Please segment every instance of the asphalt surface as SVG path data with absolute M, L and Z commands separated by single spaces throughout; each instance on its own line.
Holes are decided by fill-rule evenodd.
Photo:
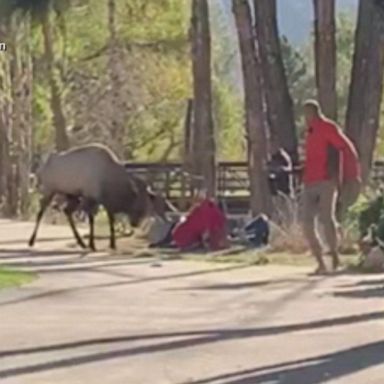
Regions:
M 140 251 L 130 249 L 128 239 L 120 253 L 100 252 L 92 255 L 81 253 L 74 247 L 67 227 L 43 227 L 36 249 L 31 251 L 25 246 L 33 224 L 0 221 L 0 264 L 37 272 L 40 276 L 32 284 L 19 288 L 0 291 L 0 384 L 174 384 L 188 383 L 203 384 L 256 383 L 315 384 L 319 383 L 350 384 L 382 384 L 384 380 L 384 275 L 343 275 L 328 277 L 308 277 L 309 269 L 292 267 L 255 267 L 187 261 L 156 261 L 152 259 L 132 257 Z

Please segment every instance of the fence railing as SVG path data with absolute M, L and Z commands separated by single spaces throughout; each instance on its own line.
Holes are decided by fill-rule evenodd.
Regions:
M 193 177 L 184 171 L 184 167 L 181 163 L 173 162 L 171 163 L 125 163 L 126 168 L 130 170 L 136 175 L 144 179 L 155 189 L 160 191 L 180 209 L 188 209 L 194 192 L 193 187 Z M 248 173 L 248 168 L 246 162 L 219 162 L 217 169 L 217 176 L 218 196 L 225 200 L 229 210 L 235 212 L 249 211 L 250 187 Z M 384 161 L 376 161 L 372 169 L 371 178 L 373 182 L 384 182 Z M 301 185 L 301 169 L 297 168 L 292 171 L 295 190 L 299 189 Z

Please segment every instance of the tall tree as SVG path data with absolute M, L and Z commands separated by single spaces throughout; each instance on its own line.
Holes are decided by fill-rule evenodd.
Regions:
M 318 97 L 319 101 L 326 116 L 337 121 L 337 104 L 336 81 L 336 32 L 335 9 L 335 0 L 314 0 L 314 12 L 315 16 L 314 20 L 315 40 L 315 59 L 316 81 Z
M 216 190 L 215 137 L 212 110 L 212 93 L 211 70 L 211 41 L 209 21 L 209 12 L 207 0 L 192 0 L 192 7 L 191 33 L 192 47 L 192 56 L 194 100 L 193 120 L 192 144 L 194 156 L 193 162 L 195 175 L 202 178 L 204 187 L 210 196 L 215 196 Z
M 253 31 L 251 12 L 250 6 L 247 0 L 233 0 L 233 11 L 235 18 L 241 55 L 245 97 L 246 132 L 248 140 L 248 149 L 249 175 L 251 187 L 251 207 L 253 214 L 265 213 L 269 213 L 271 205 L 266 168 L 267 160 L 267 138 L 265 113 L 263 103 L 262 89 L 263 85 L 261 81 L 262 75 L 262 71 L 257 44 Z
M 363 179 L 367 182 L 371 166 L 379 125 L 383 86 L 384 56 L 384 6 L 382 0 L 360 0 L 358 21 L 355 39 L 355 49 L 353 63 L 352 75 L 346 122 L 346 130 L 347 134 L 355 144 L 360 155 L 362 165 Z
M 297 139 L 292 98 L 289 92 L 281 51 L 277 20 L 276 0 L 254 0 L 254 4 L 256 28 L 261 60 L 263 71 L 263 80 L 265 84 L 268 114 L 272 137 L 276 142 L 287 150 L 296 162 L 298 157 L 297 150 Z
M 14 193 L 12 193 L 13 185 L 14 165 L 11 157 L 12 147 L 12 140 L 13 114 L 12 85 L 10 73 L 11 73 L 11 56 L 13 59 L 14 53 L 10 55 L 0 55 L 0 142 L 0 185 L 1 201 L 3 205 L 3 211 L 7 216 L 11 216 L 14 205 L 13 202 Z M 10 21 L 1 20 L 0 25 L 0 38 L 2 42 L 10 43 L 11 29 L 11 25 Z
M 111 91 L 110 101 L 111 115 L 111 124 L 110 128 L 112 143 L 112 147 L 121 157 L 124 152 L 123 143 L 124 145 L 124 131 L 123 122 L 120 116 L 120 111 L 122 111 L 120 99 L 121 99 L 121 86 L 119 66 L 119 52 L 117 31 L 116 10 L 116 0 L 108 0 L 108 13 L 107 11 L 108 19 L 109 40 L 108 45 L 108 70 L 110 79 Z
M 59 79 L 59 74 L 55 64 L 55 56 L 53 36 L 54 36 L 54 31 L 52 17 L 55 12 L 62 13 L 63 9 L 69 4 L 69 0 L 20 0 L 16 1 L 10 0 L 4 0 L 1 4 L 0 12 L 3 17 L 7 17 L 17 13 L 22 13 L 31 16 L 34 20 L 38 22 L 41 27 L 43 37 L 45 61 L 48 82 L 50 89 L 50 100 L 55 130 L 55 141 L 57 150 L 63 150 L 69 148 L 69 140 L 67 132 L 67 127 L 62 98 L 62 94 Z

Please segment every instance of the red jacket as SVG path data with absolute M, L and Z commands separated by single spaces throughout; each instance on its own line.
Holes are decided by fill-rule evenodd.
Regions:
M 317 118 L 312 120 L 308 129 L 306 140 L 306 149 L 305 147 L 306 156 L 303 180 L 305 184 L 309 184 L 329 180 L 331 176 L 328 171 L 328 160 L 329 147 L 331 146 L 340 152 L 342 164 L 341 170 L 342 174 L 340 178 L 342 181 L 355 180 L 359 180 L 361 176 L 360 166 L 356 149 L 352 143 L 341 131 L 333 121 L 323 118 Z
M 206 199 L 198 205 L 193 208 L 186 218 L 185 222 L 178 224 L 173 231 L 172 235 L 174 241 L 179 248 L 184 249 L 200 241 L 205 233 L 209 235 L 209 245 L 212 250 L 217 250 L 226 247 L 226 218 L 224 214 L 213 201 Z

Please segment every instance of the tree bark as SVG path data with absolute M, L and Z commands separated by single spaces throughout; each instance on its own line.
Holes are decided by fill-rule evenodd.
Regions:
M 121 101 L 121 83 L 119 69 L 119 52 L 116 23 L 116 0 L 108 0 L 108 22 L 109 40 L 108 44 L 109 48 L 108 53 L 108 68 L 111 91 L 110 100 L 111 124 L 110 130 L 111 146 L 118 155 L 121 156 L 126 152 L 124 146 L 124 133 L 122 117 L 120 115 L 125 108 Z
M 10 70 L 10 55 L 2 55 L 0 58 L 0 135 L 0 152 L 1 156 L 0 161 L 0 184 L 1 202 L 3 205 L 4 211 L 3 213 L 7 214 L 8 192 L 8 185 L 11 180 L 11 174 L 12 166 L 10 156 L 10 132 L 12 121 L 12 104 Z M 0 38 L 2 42 L 7 41 L 10 34 L 10 31 L 7 25 L 3 24 L 0 27 Z
M 30 201 L 30 177 L 32 158 L 32 128 L 33 124 L 32 111 L 32 106 L 33 102 L 32 98 L 33 80 L 32 49 L 29 41 L 26 41 L 25 47 L 23 47 L 22 63 L 23 69 L 22 98 L 24 107 L 23 110 L 23 118 L 21 128 L 19 135 L 19 148 L 18 159 L 20 198 L 19 209 L 23 218 L 27 218 L 29 213 Z M 31 26 L 29 20 L 25 20 L 25 29 L 27 34 L 29 34 Z
M 11 41 L 10 56 L 10 71 L 12 112 L 10 124 L 10 130 L 9 134 L 10 140 L 10 145 L 8 149 L 9 153 L 9 166 L 7 172 L 7 191 L 5 213 L 7 217 L 16 217 L 18 214 L 19 192 L 18 174 L 19 176 L 18 162 L 21 151 L 21 145 L 23 124 L 24 106 L 22 96 L 23 78 L 21 58 L 21 45 L 17 43 L 19 30 L 15 16 L 11 20 L 9 33 Z
M 193 119 L 193 114 L 194 104 L 192 99 L 188 99 L 187 104 L 184 125 L 184 144 L 182 148 L 181 158 L 183 159 L 183 166 L 186 171 L 190 170 L 191 157 L 193 153 L 191 145 L 192 139 L 191 135 Z
M 346 121 L 346 133 L 355 144 L 361 160 L 363 179 L 364 183 L 368 180 L 372 162 L 380 120 L 380 108 L 382 99 L 383 87 L 384 53 L 384 19 L 382 9 L 377 0 L 360 0 L 358 20 L 355 41 L 355 49 L 353 61 L 352 76 Z
M 212 112 L 212 94 L 211 71 L 211 41 L 209 21 L 209 12 L 207 0 L 192 0 L 192 15 L 191 28 L 192 50 L 192 61 L 194 85 L 193 86 L 194 90 L 193 131 L 192 146 L 194 154 L 194 173 L 202 179 L 203 185 L 209 196 L 214 197 L 216 194 L 216 173 L 215 154 L 216 150 L 213 119 Z
M 324 113 L 328 117 L 336 121 L 337 119 L 337 102 L 336 79 L 337 66 L 336 61 L 336 34 L 335 11 L 335 0 L 314 0 L 314 10 L 315 18 L 314 22 L 315 30 L 315 60 L 316 80 L 318 99 Z
M 272 140 L 285 149 L 292 157 L 295 162 L 298 160 L 297 139 L 294 115 L 293 101 L 289 92 L 282 56 L 277 21 L 276 0 L 254 0 L 255 19 L 261 60 L 263 72 L 263 78 L 266 94 L 267 108 Z
M 55 139 L 56 149 L 60 151 L 68 149 L 70 144 L 67 132 L 66 121 L 62 103 L 61 93 L 56 71 L 55 66 L 55 59 L 53 47 L 52 34 L 53 34 L 50 17 L 50 12 L 46 11 L 42 16 L 41 22 L 44 44 L 46 67 L 47 65 L 47 74 L 50 87 L 51 95 L 50 101 L 52 110 L 55 129 Z
M 267 140 L 265 112 L 263 104 L 262 89 L 262 71 L 257 44 L 257 40 L 253 33 L 251 13 L 250 7 L 247 0 L 233 0 L 233 12 L 235 17 L 240 49 L 244 84 L 245 100 L 246 131 L 248 139 L 248 165 L 251 190 L 251 210 L 254 215 L 262 213 L 270 213 L 271 207 L 271 202 L 268 184 L 268 174 L 266 169 L 267 161 Z

